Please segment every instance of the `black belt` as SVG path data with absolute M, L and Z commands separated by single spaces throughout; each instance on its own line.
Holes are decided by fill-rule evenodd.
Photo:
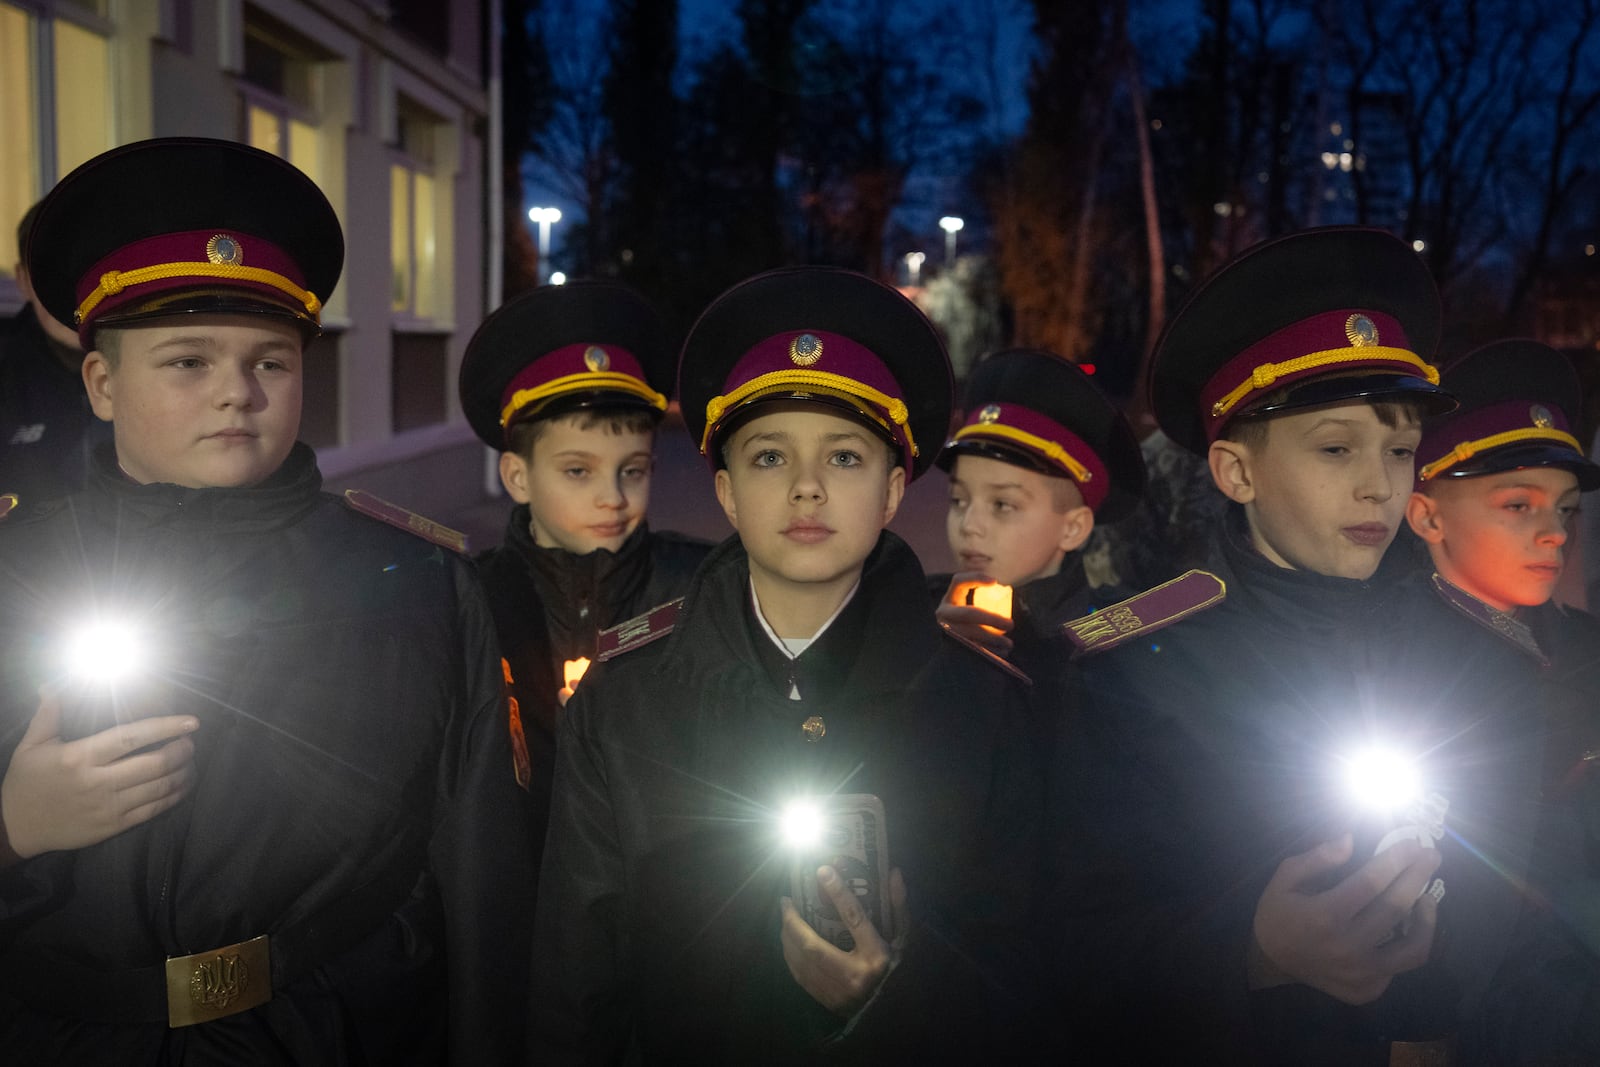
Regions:
M 34 1009 L 54 1015 L 108 1024 L 173 1023 L 167 963 L 122 970 L 103 970 L 70 961 L 42 946 L 22 945 L 0 954 L 0 986 Z M 270 988 L 261 996 L 190 1021 L 209 1021 L 266 1002 L 272 989 L 282 989 L 308 976 L 316 967 L 349 950 L 379 930 L 410 895 L 419 876 L 414 872 L 403 876 L 383 875 L 297 923 L 270 935 Z M 221 949 L 207 949 L 184 959 L 211 960 L 209 975 L 214 981 L 220 961 L 225 979 L 244 977 L 231 971 L 241 966 L 230 952 L 266 939 L 257 938 Z

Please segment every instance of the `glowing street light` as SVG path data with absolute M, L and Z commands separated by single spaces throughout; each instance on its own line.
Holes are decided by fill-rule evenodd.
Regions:
M 538 225 L 538 250 L 541 263 L 547 260 L 549 255 L 550 235 L 551 225 L 561 220 L 562 214 L 559 208 L 553 207 L 536 207 L 529 208 L 528 215 L 530 220 Z
M 551 273 L 548 280 L 550 285 L 564 285 L 568 279 L 564 272 L 556 271 Z
M 956 235 L 964 226 L 964 221 L 961 217 L 951 216 L 940 217 L 939 224 L 940 228 L 945 232 L 945 262 L 948 266 L 955 258 L 956 240 Z
M 914 251 L 905 254 L 903 258 L 907 268 L 908 284 L 914 287 L 919 284 L 920 272 L 926 257 L 922 251 Z

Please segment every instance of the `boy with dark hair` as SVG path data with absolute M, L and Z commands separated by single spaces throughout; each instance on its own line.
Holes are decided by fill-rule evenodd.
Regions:
M 1023 691 L 987 654 L 946 636 L 935 622 L 921 569 L 905 544 L 886 531 L 908 480 L 927 469 L 949 423 L 949 365 L 931 324 L 895 290 L 847 271 L 805 267 L 759 275 L 729 290 L 704 313 L 685 342 L 678 379 L 687 426 L 714 469 L 717 497 L 736 532 L 699 569 L 682 603 L 624 626 L 617 654 L 582 685 L 563 720 L 536 935 L 533 1041 L 540 1062 L 808 1063 L 828 1059 L 923 1062 L 954 1057 L 1001 1058 L 1029 1037 L 1010 1024 L 1032 985 L 1013 955 L 1029 917 L 1037 786 L 1022 728 Z M 780 816 L 793 802 L 842 803 L 852 794 L 840 837 L 827 840 L 820 864 L 780 842 Z
M 470 341 L 460 372 L 460 396 L 468 420 L 485 443 L 498 450 L 501 482 L 514 502 L 503 543 L 475 560 L 495 618 L 506 673 L 526 746 L 519 754 L 519 771 L 533 800 L 537 852 L 547 821 L 556 729 L 562 707 L 588 664 L 598 656 L 601 631 L 680 595 L 711 546 L 674 534 L 653 532 L 646 525 L 655 435 L 666 407 L 674 361 L 657 314 L 641 296 L 617 283 L 581 282 L 538 288 L 511 301 L 487 318 Z
M 113 446 L 98 453 L 86 491 L 0 529 L 0 722 L 8 758 L 2 814 L 16 854 L 0 876 L 0 1044 L 16 1062 L 61 1064 L 507 1062 L 518 1057 L 527 924 L 516 905 L 532 876 L 525 795 L 517 787 L 489 611 L 466 563 L 406 530 L 408 515 L 367 516 L 323 493 L 314 455 L 297 441 L 305 349 L 344 255 L 336 213 L 309 179 L 281 159 L 233 142 L 170 138 L 125 146 L 95 158 L 62 181 L 43 204 L 27 257 L 45 308 L 76 324 L 87 349 L 83 378 L 96 414 L 112 424 Z M 176 733 L 163 754 L 184 773 L 147 782 L 158 804 L 108 822 L 90 804 L 41 809 L 39 795 L 102 794 L 129 750 Z M 95 628 L 63 663 L 63 641 L 86 622 Z M 151 714 L 174 726 L 153 737 L 136 733 Z M 76 769 L 110 760 L 102 775 L 74 778 Z
M 1055 875 L 1067 915 L 1061 952 L 1069 999 L 1087 1036 L 1118 1040 L 1124 1062 L 1331 1063 L 1443 1062 L 1504 954 L 1520 901 L 1502 872 L 1524 870 L 1537 801 L 1537 732 L 1519 715 L 1517 654 L 1443 611 L 1437 600 L 1382 569 L 1409 497 L 1421 415 L 1452 404 L 1426 360 L 1439 335 L 1438 297 L 1422 263 L 1404 243 L 1381 231 L 1338 228 L 1294 234 L 1250 249 L 1205 283 L 1167 325 L 1152 368 L 1153 407 L 1167 436 L 1207 458 L 1214 481 L 1233 506 L 1216 538 L 1209 572 L 1198 571 L 1068 626 L 1083 653 L 1051 782 L 1060 844 Z
M 953 575 L 933 576 L 929 586 L 940 595 L 939 620 L 1008 656 L 1035 681 L 1054 673 L 1064 654 L 1058 627 L 1124 595 L 1097 595 L 1085 576 L 1081 552 L 1098 522 L 1113 522 L 1132 511 L 1145 485 L 1145 468 L 1136 437 L 1122 414 L 1075 365 L 1052 353 L 1016 348 L 992 354 L 979 363 L 969 379 L 964 400 L 965 421 L 946 444 L 937 462 L 951 477 L 946 536 L 960 569 Z M 982 583 L 996 583 L 1013 588 L 1013 613 L 1002 618 L 966 601 Z

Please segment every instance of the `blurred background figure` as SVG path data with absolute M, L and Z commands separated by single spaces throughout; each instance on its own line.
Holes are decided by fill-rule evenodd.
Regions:
M 0 325 L 0 493 L 15 493 L 24 507 L 81 489 L 90 452 L 97 444 L 110 439 L 110 427 L 93 416 L 81 378 L 82 353 L 75 330 L 51 317 L 38 302 L 24 262 L 18 261 L 13 272 L 26 303 L 14 316 Z M 37 205 L 22 217 L 16 232 L 19 255 L 26 249 Z

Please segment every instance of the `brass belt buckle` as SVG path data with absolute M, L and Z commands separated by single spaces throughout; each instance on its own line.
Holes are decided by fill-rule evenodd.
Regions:
M 170 1029 L 211 1021 L 254 1008 L 269 1001 L 272 995 L 268 936 L 262 935 L 245 941 L 185 956 L 168 958 L 165 965 L 166 987 Z

